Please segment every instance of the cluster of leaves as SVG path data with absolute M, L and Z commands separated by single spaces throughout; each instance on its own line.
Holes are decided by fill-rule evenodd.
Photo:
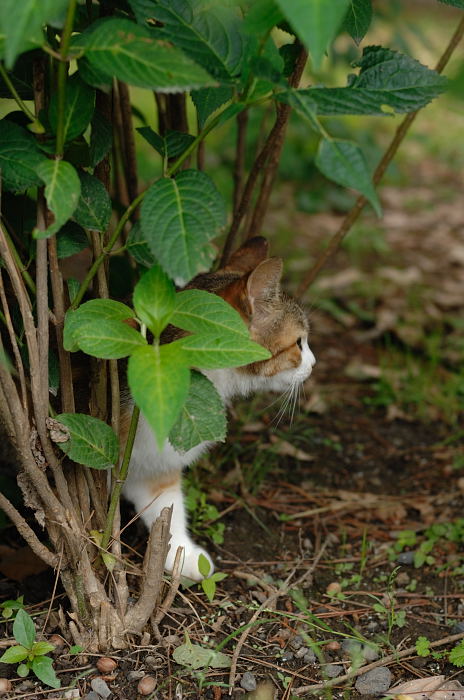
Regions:
M 440 660 L 446 657 L 449 662 L 458 667 L 464 667 L 464 640 L 461 641 L 448 652 L 446 651 L 437 651 L 432 649 L 430 645 L 431 643 L 429 639 L 423 635 L 417 638 L 415 645 L 418 656 L 425 657 L 431 656 L 434 660 Z
M 16 671 L 20 677 L 26 677 L 31 670 L 42 682 L 54 688 L 59 688 L 61 684 L 53 668 L 53 659 L 46 655 L 55 649 L 54 645 L 45 641 L 36 641 L 36 632 L 34 623 L 30 615 L 21 607 L 17 613 L 13 625 L 13 635 L 18 644 L 7 649 L 0 658 L 0 663 L 7 663 L 18 664 Z
M 416 547 L 414 554 L 414 564 L 415 568 L 419 568 L 425 564 L 431 565 L 435 562 L 435 558 L 432 553 L 435 547 L 441 543 L 446 542 L 450 542 L 460 544 L 464 543 L 464 518 L 459 518 L 453 521 L 441 523 L 436 523 L 427 528 L 423 534 L 424 539 L 419 543 L 415 530 L 405 530 L 398 533 L 398 537 L 393 547 L 393 556 L 407 548 L 411 548 Z

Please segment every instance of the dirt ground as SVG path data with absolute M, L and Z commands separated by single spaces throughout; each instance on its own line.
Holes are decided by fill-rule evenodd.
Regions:
M 412 697 L 428 697 L 431 676 L 458 683 L 439 698 L 463 698 L 458 679 L 464 683 L 464 652 L 448 655 L 464 636 L 464 475 L 462 415 L 464 400 L 462 299 L 464 276 L 464 210 L 449 198 L 460 186 L 453 172 L 424 161 L 411 187 L 385 187 L 381 194 L 386 216 L 379 225 L 369 215 L 310 292 L 312 346 L 318 362 L 293 417 L 286 412 L 278 423 L 279 403 L 267 395 L 235 406 L 228 440 L 189 473 L 189 488 L 200 488 L 208 495 L 192 516 L 197 536 L 213 555 L 218 571 L 225 574 L 211 603 L 199 585 L 181 589 L 159 626 L 125 652 L 115 654 L 116 668 L 103 674 L 94 667 L 98 658 L 82 653 L 73 658 L 66 643 L 54 653 L 63 691 L 49 691 L 31 678 L 13 680 L 14 698 L 105 697 L 94 692 L 97 677 L 118 700 L 136 698 L 143 678 L 152 699 L 229 698 L 229 681 L 233 679 L 232 697 L 287 700 L 321 694 L 331 697 L 385 696 L 394 684 L 413 680 Z M 22 546 L 11 528 L 3 529 L 1 599 L 23 596 L 39 630 L 46 619 L 46 634 L 58 631 L 57 609 L 64 603 L 58 586 L 51 612 L 47 613 L 54 583 L 53 573 L 31 564 L 34 576 L 5 576 L 4 561 Z M 300 269 L 302 255 L 316 256 L 342 216 L 337 214 L 308 215 L 295 210 L 285 224 L 296 232 L 294 253 L 287 261 L 290 288 Z M 267 226 L 276 232 L 281 227 L 282 207 L 294 195 L 284 189 L 277 196 Z M 176 649 L 190 643 L 211 651 L 196 670 L 193 650 L 182 658 Z M 127 535 L 135 557 L 145 533 L 135 525 Z M 376 670 L 371 690 L 360 681 L 367 670 Z M 0 665 L 0 674 L 15 679 L 13 666 Z M 11 623 L 3 622 L 1 635 L 6 641 L 11 635 Z M 26 558 L 22 549 L 9 571 Z

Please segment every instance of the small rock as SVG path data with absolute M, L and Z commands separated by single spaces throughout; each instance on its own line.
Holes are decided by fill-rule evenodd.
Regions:
M 452 628 L 452 634 L 457 634 L 464 633 L 464 621 L 458 621 Z
M 342 587 L 340 583 L 338 582 L 333 582 L 328 585 L 326 589 L 326 593 L 329 595 L 335 595 L 341 592 L 342 591 Z
M 240 686 L 245 690 L 250 692 L 255 690 L 257 686 L 256 678 L 253 673 L 246 671 L 242 676 L 240 682 Z
M 295 658 L 300 659 L 304 657 L 307 654 L 308 650 L 306 647 L 300 647 L 295 653 Z
M 379 657 L 379 652 L 377 646 L 374 646 L 366 644 L 362 648 L 362 655 L 365 660 L 369 662 L 376 661 Z
M 372 620 L 370 621 L 369 621 L 366 627 L 369 632 L 374 632 L 378 629 L 379 625 L 379 624 L 376 620 Z
M 294 658 L 294 653 L 288 650 L 285 650 L 282 654 L 281 659 L 283 662 L 287 662 L 293 660 Z
M 290 646 L 295 650 L 299 650 L 303 645 L 303 640 L 301 636 L 297 635 L 291 639 L 289 643 Z
M 97 693 L 97 695 L 105 699 L 109 697 L 112 692 L 109 688 L 106 682 L 100 677 L 95 677 L 97 678 L 92 679 L 91 684 L 92 689 Z
M 90 691 L 86 696 L 84 696 L 83 700 L 100 700 L 100 696 L 94 691 Z
M 156 670 L 165 665 L 165 660 L 160 656 L 156 656 L 148 655 L 147 657 L 146 655 L 144 662 L 147 667 L 153 670 Z
M 148 675 L 140 679 L 137 687 L 138 693 L 144 696 L 149 695 L 153 692 L 156 686 L 156 680 L 154 676 Z
M 75 688 L 68 690 L 64 693 L 64 698 L 66 698 L 66 700 L 76 700 L 80 699 L 80 693 L 79 689 Z
M 397 576 L 396 579 L 396 583 L 400 586 L 406 586 L 410 581 L 410 577 L 408 573 L 404 571 L 400 571 Z
M 163 639 L 163 641 L 166 645 L 177 646 L 179 645 L 181 640 L 179 636 L 174 634 L 172 635 L 166 635 Z
M 387 667 L 377 667 L 360 676 L 355 683 L 355 687 L 361 695 L 381 695 L 385 693 L 391 685 L 392 675 L 390 671 Z
M 415 552 L 413 551 L 405 551 L 407 552 L 403 552 L 399 553 L 396 559 L 396 563 L 406 565 L 412 565 L 414 564 Z
M 343 666 L 342 666 L 338 664 L 332 664 L 333 663 L 326 665 L 324 671 L 325 671 L 325 675 L 329 678 L 335 678 L 339 676 L 343 671 L 344 670 Z
M 139 680 L 145 676 L 145 671 L 141 670 L 133 670 L 135 671 L 130 671 L 127 675 L 127 679 L 130 681 L 137 681 Z
M 331 640 L 333 641 L 328 642 L 326 646 L 325 647 L 326 649 L 332 652 L 336 652 L 340 650 L 341 646 L 339 642 L 335 640 Z
M 307 649 L 305 654 L 303 658 L 304 663 L 308 664 L 312 664 L 316 662 L 316 657 L 314 651 L 311 649 Z
M 308 538 L 304 538 L 302 543 L 303 549 L 308 551 L 312 550 L 314 545 L 313 545 L 312 541 Z
M 16 691 L 24 692 L 33 688 L 34 688 L 34 681 L 28 679 L 23 681 L 17 686 L 16 687 Z
M 346 655 L 351 656 L 362 653 L 362 643 L 354 639 L 344 639 L 341 645 L 342 652 Z

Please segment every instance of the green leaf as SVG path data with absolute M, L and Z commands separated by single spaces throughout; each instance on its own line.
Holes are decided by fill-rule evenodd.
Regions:
M 56 416 L 56 420 L 63 424 L 69 430 L 69 440 L 57 443 L 60 448 L 74 462 L 96 469 L 107 469 L 113 467 L 118 460 L 119 448 L 118 439 L 110 426 L 98 419 L 88 415 L 76 413 L 72 414 L 65 413 Z
M 168 323 L 172 315 L 176 301 L 176 295 L 174 285 L 159 265 L 155 265 L 151 269 L 144 273 L 134 289 L 133 300 L 135 310 L 139 319 L 150 328 L 157 339 Z
M 133 310 L 120 302 L 107 299 L 94 299 L 83 304 L 76 310 L 71 310 L 66 313 L 64 329 L 63 345 L 66 350 L 73 352 L 80 348 L 74 337 L 75 333 L 79 334 L 80 328 L 90 322 L 96 322 L 104 324 L 108 321 L 123 321 L 135 317 Z
M 57 235 L 57 252 L 58 258 L 68 257 L 83 250 L 89 246 L 89 242 L 84 230 L 80 226 L 70 220 L 60 230 Z
M 111 572 L 113 571 L 115 566 L 117 562 L 115 556 L 108 552 L 104 551 L 103 551 L 101 552 L 100 552 L 103 562 L 108 570 Z
M 208 668 L 229 668 L 231 665 L 231 658 L 223 653 L 212 649 L 208 649 L 204 648 L 199 645 L 189 642 L 176 648 L 173 653 L 173 657 L 177 664 L 189 667 L 193 669 Z
M 321 140 L 315 162 L 318 169 L 329 179 L 343 186 L 355 189 L 365 196 L 379 216 L 381 215 L 381 207 L 363 154 L 359 146 L 353 142 L 325 138 Z
M 203 575 L 201 576 L 207 577 L 209 574 L 211 570 L 211 566 L 210 562 L 206 556 L 203 554 L 201 552 L 198 558 L 198 566 L 199 572 Z
M 146 126 L 136 128 L 136 131 L 164 158 L 166 155 L 166 148 L 165 139 L 155 132 L 150 126 Z
M 72 645 L 69 649 L 69 654 L 72 655 L 76 655 L 80 654 L 83 650 L 83 647 L 79 645 Z
M 345 18 L 343 26 L 345 30 L 349 33 L 358 46 L 368 30 L 372 20 L 372 0 L 350 0 L 348 12 Z
M 264 347 L 250 340 L 242 339 L 238 343 L 238 337 L 229 334 L 224 336 L 207 336 L 192 335 L 177 341 L 181 346 L 185 359 L 190 365 L 204 369 L 217 369 L 221 368 L 243 366 L 252 362 L 268 359 L 272 356 Z
M 139 407 L 154 433 L 159 449 L 162 448 L 169 433 L 178 416 L 187 396 L 190 382 L 190 373 L 177 342 L 161 346 L 151 346 L 138 349 L 129 357 L 128 370 L 128 382 L 135 402 Z
M 38 656 L 33 659 L 32 664 L 32 670 L 39 680 L 40 680 L 47 685 L 53 688 L 61 688 L 61 682 L 57 677 L 53 668 L 53 662 L 52 658 L 45 656 Z
M 73 340 L 78 346 L 80 350 L 92 356 L 104 359 L 119 359 L 128 356 L 138 348 L 147 344 L 147 342 L 140 333 L 128 325 L 118 320 L 107 320 L 103 321 L 96 319 L 94 320 L 89 320 L 84 323 L 78 324 L 74 327 L 72 335 Z
M 163 178 L 154 183 L 147 192 L 141 208 L 141 217 L 142 229 L 151 250 L 165 270 L 178 284 L 184 284 L 199 272 L 207 270 L 216 252 L 209 242 L 214 237 L 219 234 L 225 223 L 225 210 L 223 198 L 216 189 L 213 182 L 205 173 L 195 170 L 183 170 L 175 179 Z
M 289 90 L 276 95 L 276 99 L 291 106 L 301 117 L 307 121 L 313 130 L 319 133 L 320 131 L 320 126 L 317 120 L 317 105 L 311 97 L 311 90 Z
M 24 609 L 20 609 L 17 613 L 13 626 L 13 635 L 15 639 L 19 644 L 28 649 L 30 649 L 35 641 L 36 633 L 34 623 L 31 617 Z
M 80 37 L 80 47 L 84 50 L 91 67 L 109 76 L 113 76 L 132 85 L 152 89 L 161 92 L 176 92 L 197 87 L 214 84 L 214 80 L 205 70 L 195 63 L 180 50 L 152 36 L 150 30 L 124 19 L 109 19 L 99 24 L 97 28 L 89 33 L 83 33 Z
M 192 135 L 174 130 L 168 130 L 165 137 L 161 137 L 148 126 L 144 126 L 136 129 L 142 136 L 162 157 L 175 158 L 185 151 L 187 148 L 195 139 Z
M 112 146 L 112 126 L 110 122 L 102 116 L 99 112 L 95 112 L 91 123 L 90 144 L 90 165 L 94 167 L 103 160 L 110 150 Z
M 226 435 L 227 423 L 225 408 L 222 400 L 214 386 L 205 376 L 198 372 L 192 370 L 190 389 L 185 403 L 177 420 L 169 433 L 169 441 L 178 452 L 184 453 L 201 443 L 205 441 L 223 441 Z
M 203 128 L 207 118 L 221 106 L 233 97 L 233 89 L 228 87 L 220 86 L 219 87 L 205 88 L 198 90 L 192 91 L 191 96 L 197 110 L 198 120 L 200 128 Z
M 36 45 L 41 45 L 44 41 L 42 31 L 43 25 L 61 19 L 69 0 L 20 0 L 1 0 L 0 5 L 0 33 L 5 35 L 5 45 L 4 49 L 5 63 L 8 69 L 12 67 L 17 56 L 24 51 L 30 49 L 30 42 Z
M 317 113 L 324 116 L 354 114 L 389 115 L 393 109 L 396 113 L 405 113 L 420 109 L 445 90 L 447 79 L 408 56 L 395 51 L 377 46 L 365 47 L 360 63 L 361 70 L 357 76 L 351 76 L 348 87 L 335 88 L 316 87 L 297 91 L 302 99 L 308 98 L 317 105 Z
M 315 69 L 318 70 L 328 46 L 334 38 L 342 23 L 344 17 L 348 9 L 350 0 L 277 0 L 277 4 L 297 35 L 310 51 Z
M 34 643 L 31 650 L 32 654 L 36 656 L 43 655 L 55 650 L 55 645 L 45 641 L 40 641 Z
M 76 208 L 73 215 L 74 219 L 84 228 L 96 231 L 105 232 L 109 224 L 112 212 L 112 207 L 111 200 L 107 191 L 102 182 L 96 177 L 85 172 L 79 174 L 81 189 L 80 197 Z
M 248 34 L 259 37 L 267 34 L 267 32 L 283 20 L 283 15 L 282 11 L 274 0 L 255 0 L 250 6 L 244 20 L 243 30 Z
M 136 221 L 130 230 L 127 242 L 127 249 L 137 262 L 145 267 L 152 267 L 156 261 L 154 256 L 151 252 L 147 243 L 141 227 L 140 221 Z
M 53 212 L 55 218 L 53 223 L 44 231 L 34 230 L 34 234 L 36 238 L 47 238 L 55 234 L 72 215 L 74 212 L 78 203 L 81 187 L 78 175 L 76 171 L 71 164 L 61 160 L 46 160 L 37 166 L 36 171 L 40 178 L 45 184 L 45 197 L 47 201 L 48 208 Z
M 48 160 L 39 149 L 34 136 L 13 122 L 3 119 L 0 123 L 0 167 L 2 178 L 2 185 L 5 189 L 20 193 L 30 187 L 41 184 L 41 180 L 36 171 L 36 167 Z
M 243 338 L 249 341 L 249 330 L 237 311 L 223 299 L 215 294 L 206 291 L 194 289 L 190 289 L 177 293 L 175 303 L 175 310 L 171 320 L 172 324 L 182 329 L 194 333 L 214 335 L 233 334 L 240 336 L 239 342 Z
M 214 598 L 216 590 L 216 585 L 215 581 L 211 578 L 204 578 L 201 582 L 201 586 L 207 597 L 210 603 Z M 204 555 L 200 555 L 200 557 L 202 556 Z
M 27 658 L 29 653 L 29 649 L 21 645 L 17 645 L 19 646 L 14 646 L 7 649 L 0 658 L 0 663 L 17 663 L 22 661 Z
M 462 640 L 451 650 L 448 657 L 448 661 L 454 665 L 458 667 L 464 667 L 464 640 Z
M 149 11 L 144 17 L 157 18 L 162 24 L 162 29 L 158 31 L 160 36 L 173 43 L 214 76 L 221 80 L 226 80 L 239 73 L 243 54 L 244 39 L 240 30 L 241 22 L 235 8 L 220 6 L 216 3 L 204 7 L 196 0 L 161 0 L 147 5 L 146 0 L 130 0 L 130 4 L 139 17 L 144 14 L 143 9 L 147 7 Z
M 464 0 L 439 0 L 440 2 L 462 9 L 464 9 Z
M 423 636 L 419 636 L 416 641 L 415 645 L 417 655 L 423 657 L 427 657 L 430 653 L 430 642 L 427 637 Z
M 92 119 L 95 107 L 95 90 L 83 81 L 77 72 L 69 78 L 66 85 L 64 118 L 64 138 L 65 142 L 73 139 L 82 134 Z M 58 121 L 58 97 L 56 91 L 51 98 L 48 113 L 49 121 L 54 133 L 56 133 Z
M 16 670 L 17 675 L 22 678 L 24 678 L 28 676 L 30 670 L 28 665 L 23 663 L 19 664 Z

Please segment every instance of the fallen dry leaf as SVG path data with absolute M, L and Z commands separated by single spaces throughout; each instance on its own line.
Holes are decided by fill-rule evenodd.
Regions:
M 411 681 L 402 683 L 390 689 L 388 694 L 403 700 L 407 697 L 411 697 L 414 700 L 464 700 L 464 688 L 458 680 L 445 680 L 445 676 L 441 675 L 439 676 L 431 676 L 423 678 L 417 678 Z
M 275 446 L 275 450 L 279 455 L 292 457 L 300 461 L 314 461 L 315 457 L 296 447 L 290 443 L 284 440 L 279 439 L 277 436 L 271 435 L 270 438 L 271 443 Z

